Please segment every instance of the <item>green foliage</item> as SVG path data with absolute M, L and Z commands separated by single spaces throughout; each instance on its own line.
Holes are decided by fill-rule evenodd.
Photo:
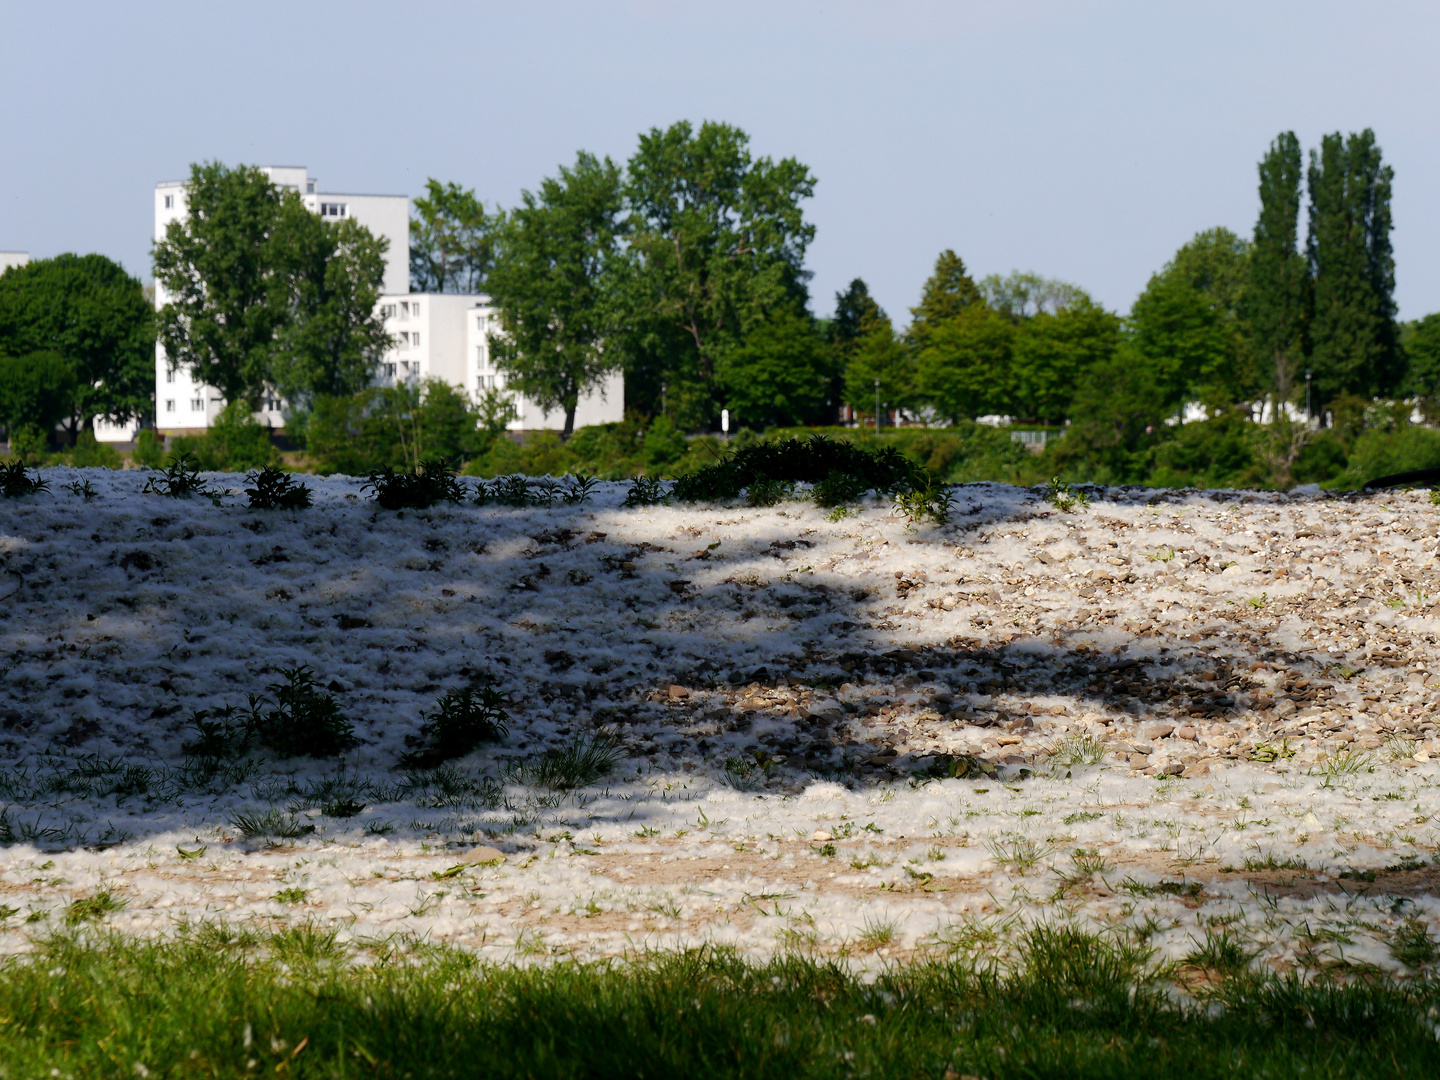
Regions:
M 1077 389 L 1095 367 L 1114 356 L 1121 340 L 1121 319 L 1094 302 L 1079 289 L 1054 282 L 1048 283 L 1066 301 L 1055 311 L 1043 309 L 1025 319 L 1017 326 L 1012 347 L 1012 377 L 1006 396 L 1016 415 L 1053 422 L 1071 416 Z
M 833 474 L 839 473 L 854 477 L 856 483 L 864 482 L 865 488 L 883 492 L 912 491 L 925 483 L 922 470 L 889 445 L 868 451 L 852 443 L 817 435 L 805 440 L 793 438 L 735 449 L 721 462 L 705 467 L 676 481 L 674 496 L 684 501 L 714 500 L 738 497 L 742 490 L 757 484 L 784 483 L 837 484 Z
M 426 195 L 413 199 L 415 214 L 409 223 L 410 243 L 409 247 L 411 292 L 476 294 L 484 291 L 486 277 L 494 261 L 494 230 L 499 222 L 488 214 L 473 192 L 454 183 L 443 184 L 432 178 L 426 181 Z
M 74 365 L 59 353 L 52 350 L 12 356 L 0 355 L 0 424 L 8 431 L 12 444 L 16 432 L 25 427 L 33 427 L 43 434 L 53 432 L 57 425 L 71 418 L 77 395 L 77 379 Z
M 282 681 L 267 686 L 268 698 L 252 699 L 247 720 L 250 732 L 258 742 L 284 757 L 309 756 L 318 758 L 335 756 L 358 744 L 351 721 L 345 717 L 333 695 L 318 684 L 312 670 L 307 666 L 277 669 Z
M 482 743 L 502 740 L 508 732 L 508 696 L 491 686 L 486 685 L 475 688 L 468 687 L 448 691 L 437 700 L 434 710 L 422 715 L 422 726 L 414 742 L 419 748 L 405 755 L 401 763 L 407 767 L 433 768 L 446 761 L 469 753 Z
M 169 460 L 177 460 L 183 456 L 191 457 L 204 471 L 240 471 L 265 467 L 278 461 L 278 454 L 272 443 L 269 429 L 255 421 L 248 405 L 241 400 L 225 406 L 204 434 L 196 436 L 174 436 L 170 441 Z
M 1258 368 L 1257 376 L 1279 402 L 1292 402 L 1300 378 L 1306 345 L 1309 297 L 1311 285 L 1306 257 L 1298 250 L 1298 224 L 1303 176 L 1301 147 L 1293 131 L 1279 134 L 1259 166 L 1260 215 L 1257 219 L 1251 251 L 1249 280 L 1245 290 L 1244 310 L 1250 336 L 1250 349 Z
M 915 360 L 915 397 L 933 408 L 941 418 L 953 423 L 983 415 L 1010 411 L 1013 382 L 1011 363 L 1016 324 L 1009 318 L 978 301 L 968 304 L 948 318 L 931 320 L 911 330 L 919 345 Z
M 666 383 L 670 412 L 684 429 L 704 426 L 720 411 L 714 395 L 717 364 L 724 351 L 737 345 L 770 312 L 803 299 L 804 253 L 815 232 L 804 220 L 800 203 L 813 195 L 815 181 L 803 164 L 793 159 L 752 158 L 747 134 L 729 125 L 707 122 L 696 129 L 684 121 L 644 134 L 628 165 L 624 194 L 628 208 L 626 256 L 616 280 L 616 304 L 622 314 L 623 347 L 632 359 L 627 371 L 627 394 L 647 412 L 658 412 L 661 384 Z
M 648 475 L 642 474 L 633 479 L 623 504 L 627 507 L 635 507 L 655 505 L 668 502 L 668 498 L 664 478 L 658 475 Z
M 1403 392 L 1419 397 L 1427 419 L 1433 422 L 1440 420 L 1440 313 L 1432 313 L 1418 320 L 1406 323 L 1402 328 L 1401 341 L 1406 363 L 1407 375 Z
M 1322 403 L 1346 391 L 1368 397 L 1392 391 L 1399 378 L 1394 292 L 1395 269 L 1390 234 L 1392 227 L 1390 204 L 1393 170 L 1383 162 L 1372 130 L 1344 137 L 1339 132 L 1323 137 L 1319 151 L 1311 151 L 1308 178 L 1310 199 L 1307 255 L 1313 283 L 1312 356 L 1314 389 Z
M 45 432 L 37 426 L 29 424 L 21 424 L 9 432 L 9 449 L 19 459 L 27 464 L 36 465 L 45 463 L 47 458 L 46 452 L 50 441 Z
M 121 423 L 144 415 L 153 409 L 155 324 L 153 309 L 140 282 L 126 273 L 119 264 L 102 255 L 63 254 L 49 259 L 39 259 L 0 275 L 0 356 L 24 357 L 39 353 L 59 354 L 69 372 L 63 412 L 58 418 L 64 423 L 72 443 L 97 414 Z M 0 414 L 4 413 L 8 375 L 0 366 Z M 27 419 L 49 431 L 48 414 Z
M 625 961 L 488 964 L 461 950 L 429 946 L 391 952 L 340 941 L 333 929 L 294 920 L 278 933 L 208 923 L 162 939 L 100 934 L 37 936 L 26 953 L 6 958 L 0 985 L 0 1014 L 12 1018 L 0 1048 L 0 1067 L 13 1076 L 269 1075 L 308 1076 L 623 1076 L 818 1080 L 831 1077 L 1078 1076 L 1205 1080 L 1233 1077 L 1426 1076 L 1440 1070 L 1440 1053 L 1426 1012 L 1437 1003 L 1432 980 L 1298 978 L 1260 971 L 1180 994 L 1158 977 L 1145 949 L 1112 936 L 1048 926 L 1005 936 L 1019 955 L 991 956 L 987 944 L 958 946 L 950 957 L 859 972 L 844 964 L 789 954 L 754 963 L 721 948 L 648 953 Z M 309 827 L 273 809 L 243 816 L 271 837 Z M 861 931 L 867 943 L 895 939 L 894 921 L 875 918 Z
M 302 406 L 313 396 L 353 394 L 367 384 L 388 341 L 377 309 L 387 240 L 375 237 L 352 219 L 328 224 L 306 209 L 298 192 L 279 190 L 259 169 L 211 163 L 193 166 L 187 186 L 187 216 L 170 223 L 155 249 L 155 275 L 171 299 L 158 313 L 159 337 L 171 364 L 191 369 L 198 381 L 217 388 L 228 403 L 252 405 L 271 386 Z
M 774 309 L 765 319 L 752 326 L 741 344 L 722 353 L 716 365 L 716 380 L 727 406 L 738 421 L 759 426 L 824 419 L 837 372 L 834 353 L 810 315 L 793 305 Z
M 1406 425 L 1396 430 L 1364 430 L 1354 441 L 1349 450 L 1344 471 L 1327 482 L 1327 486 L 1345 489 L 1355 489 L 1378 477 L 1416 470 L 1440 467 L 1440 430 Z
M 916 481 L 911 489 L 897 492 L 894 499 L 895 510 L 912 522 L 928 522 L 941 525 L 948 521 L 953 507 L 953 494 L 932 474 L 928 474 Z
M 16 460 L 0 463 L 0 494 L 7 498 L 16 498 L 49 491 L 49 482 L 38 475 L 32 477 L 27 474 L 23 460 Z
M 158 468 L 164 460 L 165 450 L 163 442 L 153 428 L 145 428 L 137 432 L 133 457 L 137 465 L 148 468 Z
M 567 505 L 579 505 L 590 497 L 597 482 L 595 478 L 567 475 L 558 480 L 546 475 L 537 481 L 529 481 L 522 475 L 512 474 L 479 484 L 473 501 L 478 505 L 494 504 L 514 507 L 535 506 L 553 506 L 557 501 Z
M 389 467 L 371 472 L 362 488 L 374 490 L 374 499 L 381 507 L 392 510 L 415 509 L 426 509 L 439 502 L 460 503 L 465 497 L 464 488 L 456 477 L 453 469 L 444 460 L 432 459 L 421 462 L 418 468 L 397 472 Z
M 112 445 L 98 442 L 92 430 L 83 430 L 77 438 L 74 447 L 62 456 L 68 464 L 77 468 L 97 468 L 118 469 L 122 467 L 122 461 L 119 453 Z
M 254 486 L 245 489 L 250 509 L 307 509 L 312 503 L 312 493 L 308 486 L 276 466 L 267 466 L 260 470 L 251 472 L 246 477 L 246 482 Z
M 544 411 L 563 410 L 565 437 L 572 433 L 578 401 L 619 365 L 620 354 L 613 348 L 616 288 L 612 281 L 622 227 L 621 170 L 612 161 L 581 152 L 572 168 L 561 167 L 559 177 L 542 181 L 539 193 L 523 192 L 522 205 L 509 213 L 499 234 L 499 254 L 486 285 L 499 312 L 503 333 L 491 336 L 489 346 L 498 367 L 508 374 L 507 385 L 535 401 Z
M 195 457 L 187 452 L 178 452 L 171 457 L 161 475 L 148 478 L 142 492 L 184 499 L 196 495 L 216 498 L 218 493 L 209 486 L 209 482 L 200 477 L 201 466 Z
M 1209 421 L 1180 425 L 1154 447 L 1151 472 L 1145 481 L 1153 486 L 1215 488 L 1258 485 L 1266 481 L 1260 458 L 1259 440 L 1268 435 L 1241 413 L 1231 411 Z
M 1090 502 L 1089 495 L 1069 484 L 1061 482 L 1058 478 L 1052 478 L 1041 497 L 1064 514 L 1089 508 Z
M 426 459 L 441 459 L 454 463 L 476 457 L 504 440 L 501 434 L 509 414 L 491 398 L 477 408 L 462 391 L 432 378 L 417 385 L 404 384 L 386 388 L 373 388 L 355 395 L 317 398 L 306 425 L 306 456 L 314 470 L 323 474 L 363 475 L 386 468 L 415 468 Z
M 843 354 L 846 358 L 843 381 L 845 401 L 863 418 L 869 415 L 869 425 L 874 431 L 877 390 L 875 384 L 879 380 L 878 394 L 883 425 L 886 408 L 908 408 L 917 405 L 915 360 L 914 351 L 896 335 L 889 320 L 881 312 L 874 326 L 847 346 Z
M 518 777 L 527 783 L 557 791 L 565 791 L 590 785 L 609 774 L 626 756 L 619 741 L 607 735 L 598 734 L 591 736 L 577 736 L 563 746 L 548 750 L 539 760 L 524 766 L 518 771 Z

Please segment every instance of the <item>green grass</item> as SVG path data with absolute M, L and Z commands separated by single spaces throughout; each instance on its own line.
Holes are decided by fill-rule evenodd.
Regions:
M 1440 1047 L 1426 1013 L 1440 1001 L 1436 983 L 1311 984 L 1252 974 L 1228 975 L 1203 997 L 1181 1003 L 1148 977 L 1149 952 L 1068 929 L 1035 929 L 1022 935 L 1015 970 L 947 962 L 887 968 L 870 981 L 832 964 L 789 956 L 756 966 L 717 950 L 670 954 L 625 963 L 488 966 L 461 952 L 373 942 L 363 965 L 352 964 L 356 948 L 302 924 L 271 937 L 204 926 L 169 944 L 138 944 L 115 937 L 41 939 L 35 952 L 0 960 L 0 1076 L 564 1077 L 991 1077 L 1347 1077 L 1440 1075 Z

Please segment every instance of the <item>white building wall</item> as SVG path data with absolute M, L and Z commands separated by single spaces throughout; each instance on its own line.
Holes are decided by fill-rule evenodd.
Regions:
M 12 267 L 26 266 L 30 260 L 29 252 L 7 251 L 0 251 L 0 275 Z

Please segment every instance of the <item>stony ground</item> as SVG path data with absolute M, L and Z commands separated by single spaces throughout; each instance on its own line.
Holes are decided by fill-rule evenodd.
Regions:
M 608 954 L 713 941 L 758 954 L 791 948 L 877 963 L 926 952 L 1005 950 L 1017 924 L 1065 919 L 1110 928 L 1201 967 L 1247 960 L 1281 968 L 1410 970 L 1433 958 L 1437 934 L 1436 591 L 1440 510 L 1419 493 L 1343 496 L 1107 490 L 1066 513 L 1033 492 L 990 484 L 956 488 L 956 514 L 946 526 L 910 523 L 877 503 L 840 518 L 812 506 L 623 508 L 621 484 L 576 507 L 379 512 L 353 479 L 316 480 L 316 506 L 300 514 L 247 512 L 237 494 L 216 505 L 141 495 L 139 475 L 93 472 L 94 501 L 66 492 L 73 470 L 52 470 L 53 494 L 0 502 L 2 777 L 0 781 L 0 943 L 16 950 L 37 931 L 94 919 L 142 934 L 220 923 L 234 933 L 316 922 L 383 949 L 447 940 L 498 958 Z M 338 762 L 256 756 L 204 775 L 185 754 L 193 710 L 235 705 L 295 664 L 311 665 L 355 722 L 362 744 Z M 512 698 L 509 739 L 427 774 L 397 764 L 439 692 L 465 683 L 499 685 Z M 533 770 L 546 749 L 616 739 L 622 758 L 605 778 L 573 790 L 548 789 Z

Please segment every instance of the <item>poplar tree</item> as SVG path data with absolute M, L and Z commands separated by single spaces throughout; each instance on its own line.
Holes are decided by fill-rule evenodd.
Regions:
M 1394 260 L 1390 237 L 1392 222 L 1390 205 L 1393 170 L 1383 163 L 1372 129 L 1344 138 L 1338 132 L 1324 137 L 1319 152 L 1311 151 L 1308 175 L 1310 214 L 1307 255 L 1314 286 L 1314 312 L 1311 327 L 1314 387 L 1321 402 L 1347 392 L 1370 398 L 1392 389 L 1399 372 L 1394 298 Z
M 1303 171 L 1300 143 L 1293 131 L 1279 134 L 1258 166 L 1261 210 L 1255 226 L 1245 307 L 1254 357 L 1266 374 L 1276 405 L 1291 400 L 1305 355 L 1310 281 L 1307 259 L 1298 249 L 1298 227 Z

